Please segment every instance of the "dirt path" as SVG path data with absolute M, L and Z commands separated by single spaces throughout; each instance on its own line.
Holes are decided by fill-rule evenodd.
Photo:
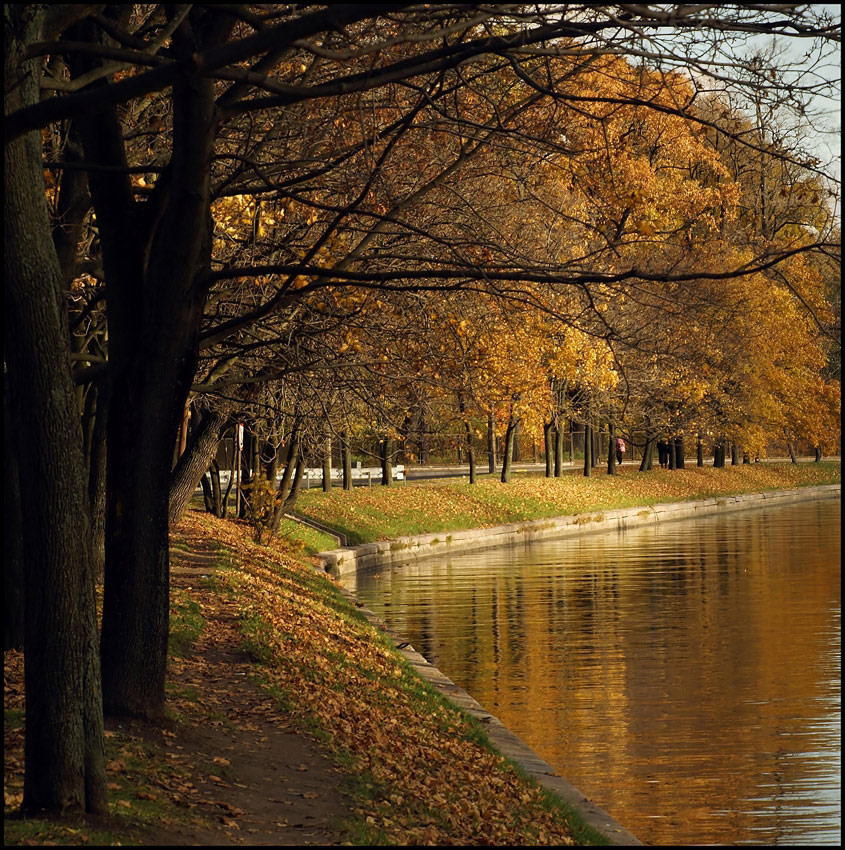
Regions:
M 206 821 L 204 828 L 168 825 L 145 836 L 144 845 L 217 845 L 238 844 L 292 846 L 341 844 L 346 840 L 341 825 L 350 812 L 341 788 L 343 776 L 315 741 L 294 729 L 266 694 L 250 678 L 250 659 L 241 648 L 234 605 L 204 587 L 203 578 L 216 558 L 202 541 L 191 541 L 193 553 L 173 552 L 172 587 L 189 591 L 190 597 L 201 605 L 205 628 L 184 659 L 174 659 L 170 676 L 174 707 L 189 718 L 189 722 L 173 724 L 170 729 L 149 729 L 143 734 L 163 739 L 175 765 L 191 767 L 191 780 L 183 784 L 181 802 Z M 142 730 L 128 729 L 137 735 Z

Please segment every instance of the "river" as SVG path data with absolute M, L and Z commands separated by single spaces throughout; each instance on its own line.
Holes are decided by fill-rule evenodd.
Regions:
M 840 636 L 841 632 L 840 502 L 839 498 L 745 511 L 506 549 L 490 550 L 349 577 L 348 587 L 429 660 L 472 695 L 572 783 L 647 844 L 839 844 L 841 824 Z

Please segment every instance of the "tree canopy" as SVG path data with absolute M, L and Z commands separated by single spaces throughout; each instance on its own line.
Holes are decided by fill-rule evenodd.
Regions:
M 66 754 L 24 790 L 25 810 L 102 806 L 102 707 L 85 695 L 101 688 L 105 712 L 160 717 L 164 708 L 169 579 L 168 528 L 208 463 L 230 412 L 248 418 L 273 480 L 283 447 L 287 456 L 284 499 L 294 498 L 304 460 L 357 433 L 378 440 L 386 464 L 393 444 L 423 420 L 456 430 L 470 453 L 486 418 L 510 440 L 519 426 L 537 435 L 566 417 L 660 434 L 709 434 L 759 453 L 772 433 L 833 447 L 838 435 L 838 183 L 805 147 L 813 128 L 813 98 L 839 90 L 824 68 L 840 37 L 840 22 L 813 5 L 365 4 L 299 5 L 11 4 L 4 7 L 6 93 L 4 355 L 18 478 L 27 588 L 27 737 L 40 770 L 49 751 Z M 752 40 L 765 36 L 802 44 L 798 59 L 762 49 Z M 97 634 L 92 582 L 104 570 L 103 630 Z M 59 670 L 73 669 L 67 694 L 44 684 Z M 61 505 L 44 494 L 62 480 Z M 80 610 L 66 610 L 66 596 L 87 600 Z

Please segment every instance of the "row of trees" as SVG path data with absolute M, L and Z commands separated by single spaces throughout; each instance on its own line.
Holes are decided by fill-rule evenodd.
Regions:
M 362 431 L 381 437 L 385 462 L 393 439 L 425 422 L 457 422 L 472 454 L 478 422 L 496 420 L 509 441 L 517 429 L 547 435 L 567 417 L 660 433 L 707 429 L 754 448 L 764 432 L 782 428 L 824 444 L 834 433 L 835 372 L 825 340 L 834 334 L 838 235 L 823 167 L 772 128 L 799 126 L 793 110 L 832 84 L 811 70 L 794 80 L 783 57 L 741 54 L 742 34 L 798 35 L 820 63 L 840 29 L 815 7 L 704 7 L 404 5 L 11 5 L 4 6 L 5 72 L 4 360 L 8 419 L 4 452 L 17 533 L 7 546 L 7 573 L 25 576 L 24 635 L 27 699 L 24 810 L 103 809 L 102 712 L 159 718 L 164 711 L 169 599 L 168 531 L 208 466 L 228 416 L 249 417 L 270 478 L 287 458 L 284 496 L 293 496 L 307 446 L 322 455 L 331 439 L 346 452 Z M 94 582 L 104 576 L 102 623 L 96 621 Z

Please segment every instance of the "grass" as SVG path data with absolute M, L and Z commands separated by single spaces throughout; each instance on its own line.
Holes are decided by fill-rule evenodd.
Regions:
M 277 546 L 259 547 L 252 541 L 248 525 L 225 523 L 210 517 L 195 514 L 191 520 L 224 529 L 234 566 L 218 575 L 238 603 L 243 640 L 255 661 L 256 678 L 276 699 L 295 724 L 324 743 L 348 775 L 348 791 L 357 814 L 347 825 L 352 843 L 364 845 L 475 843 L 482 837 L 492 844 L 558 844 L 576 834 L 583 843 L 605 844 L 605 838 L 585 828 L 574 814 L 493 749 L 482 726 L 421 679 L 389 639 L 373 627 L 328 578 L 316 574 L 300 553 Z
M 302 493 L 296 506 L 299 513 L 345 534 L 350 544 L 491 526 L 561 516 L 752 492 L 758 492 L 841 482 L 841 465 L 837 460 L 818 463 L 771 463 L 719 468 L 691 466 L 674 471 L 657 469 L 642 474 L 632 465 L 625 466 L 613 477 L 597 468 L 589 478 L 572 472 L 559 479 L 517 475 L 508 485 L 487 477 L 472 485 L 465 481 L 412 482 L 402 487 L 358 488 L 352 491 L 333 490 L 328 493 L 313 490 Z
M 575 811 L 536 785 L 490 748 L 483 727 L 432 689 L 325 577 L 314 574 L 306 554 L 335 546 L 334 538 L 293 522 L 282 541 L 265 548 L 252 544 L 249 526 L 194 514 L 192 520 L 207 541 L 219 538 L 220 572 L 209 580 L 215 591 L 236 598 L 241 608 L 244 640 L 253 654 L 261 680 L 295 721 L 330 747 L 347 773 L 359 816 L 349 825 L 352 842 L 364 845 L 444 843 L 446 837 L 471 834 L 474 817 L 485 829 L 497 829 L 491 843 L 551 843 L 562 828 L 580 844 L 605 844 L 604 837 L 584 825 Z M 630 466 L 614 477 L 598 472 L 589 479 L 575 474 L 562 479 L 516 477 L 508 486 L 488 479 L 472 486 L 460 481 L 413 484 L 401 487 L 305 492 L 298 507 L 307 515 L 347 533 L 352 542 L 466 528 L 661 502 L 840 482 L 841 464 L 829 461 L 818 464 L 775 464 L 638 473 Z M 5 785 L 5 844 L 132 844 L 143 827 L 185 817 L 184 812 L 162 798 L 159 783 L 178 783 L 184 769 L 118 728 L 106 734 L 107 760 L 112 763 L 108 817 L 93 823 L 82 818 L 23 818 L 16 814 L 22 787 L 15 781 Z M 170 656 L 180 658 L 205 627 L 199 606 L 186 592 L 173 589 Z M 4 714 L 9 775 L 9 739 L 23 735 L 23 693 L 9 701 L 9 688 Z M 193 700 L 197 693 L 182 688 L 178 699 Z M 6 667 L 23 661 L 6 653 Z M 482 807 L 501 803 L 492 815 Z M 176 540 L 176 550 L 189 548 Z
M 99 816 L 67 815 L 63 817 L 23 817 L 18 810 L 22 794 L 22 774 L 15 773 L 4 785 L 4 845 L 76 845 L 101 846 L 136 844 L 140 835 L 148 828 L 188 820 L 188 810 L 175 804 L 162 789 L 191 779 L 190 771 L 168 759 L 161 749 L 126 731 L 121 724 L 105 731 L 105 754 L 108 777 L 108 815 Z M 169 647 L 170 657 L 177 658 L 184 655 L 205 625 L 199 606 L 185 591 L 174 589 L 172 593 Z M 4 709 L 4 725 L 7 765 L 10 758 L 16 759 L 16 743 L 22 745 L 24 709 L 16 705 Z M 168 719 L 179 723 L 180 717 L 172 708 L 180 700 L 196 700 L 199 694 L 192 689 L 176 687 L 168 683 Z M 22 653 L 17 652 L 4 655 L 4 672 L 22 681 Z
M 185 590 L 173 589 L 171 596 L 170 632 L 168 647 L 169 654 L 173 657 L 182 657 L 193 642 L 201 634 L 205 624 L 201 612 L 199 604 L 191 598 Z
M 142 833 L 148 828 L 188 820 L 189 811 L 174 804 L 168 794 L 162 792 L 162 785 L 190 781 L 191 774 L 187 767 L 177 765 L 165 758 L 160 749 L 118 728 L 106 731 L 105 752 L 108 775 L 108 814 L 100 816 L 71 815 L 42 817 L 21 815 L 18 809 L 21 793 L 17 786 L 10 783 L 5 786 L 4 828 L 4 845 L 77 845 L 100 846 L 137 844 Z M 14 712 L 5 711 L 6 723 L 11 718 L 22 726 L 22 718 L 16 721 Z M 8 742 L 9 730 L 8 725 L 5 731 Z

